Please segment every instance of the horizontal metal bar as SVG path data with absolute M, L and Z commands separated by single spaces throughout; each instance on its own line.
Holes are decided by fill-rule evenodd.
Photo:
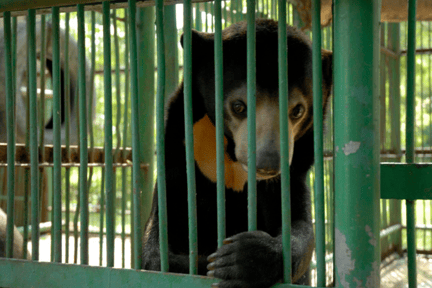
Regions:
M 390 163 L 381 163 L 381 199 L 405 199 L 410 200 L 425 199 L 432 199 L 432 164 L 412 164 Z
M 397 231 L 402 230 L 403 226 L 401 224 L 397 224 L 386 228 L 380 231 L 380 238 L 384 238 L 384 237 L 388 236 Z
M 75 145 L 69 147 L 70 155 L 70 159 L 68 156 L 67 149 L 65 145 L 61 145 L 61 162 L 70 164 L 75 163 L 80 164 L 79 147 Z M 15 159 L 18 164 L 25 164 L 29 163 L 30 156 L 24 144 L 16 144 L 16 157 Z M 93 150 L 89 148 L 88 152 L 89 158 L 89 163 L 104 163 L 104 147 L 95 147 Z M 123 154 L 123 148 L 120 148 L 120 153 L 118 153 L 113 162 L 118 163 L 127 163 L 132 161 L 132 149 L 127 147 Z M 39 161 L 44 162 L 53 163 L 53 145 L 45 145 L 44 148 L 45 155 L 45 159 L 42 159 L 41 155 L 41 151 L 39 149 Z M 7 162 L 7 143 L 0 143 L 0 165 Z M 115 148 L 112 151 L 113 156 L 115 156 Z
M 218 282 L 217 279 L 200 276 L 181 274 L 155 272 L 126 269 L 119 269 L 103 267 L 77 265 L 42 262 L 34 262 L 12 259 L 8 259 L 0 258 L 0 286 L 7 287 L 36 288 L 55 287 L 72 288 L 81 287 L 96 288 L 105 287 L 128 288 L 132 286 L 140 286 L 164 288 L 205 287 L 209 287 L 213 283 Z M 289 288 L 310 287 L 305 286 L 286 284 L 278 284 L 271 287 L 278 288 Z
M 62 7 L 59 12 L 76 12 L 76 4 L 86 4 L 85 9 L 87 11 L 102 11 L 102 7 L 101 0 L 76 0 L 71 2 L 70 0 L 0 0 L 0 12 L 11 11 L 11 16 L 21 16 L 26 14 L 26 10 L 31 9 L 39 9 L 35 12 L 38 14 L 46 14 L 50 13 L 50 7 Z M 110 9 L 121 9 L 127 8 L 127 0 L 118 0 L 116 1 L 111 1 L 110 5 Z M 147 7 L 156 5 L 154 0 L 137 0 L 137 7 Z M 167 5 L 182 4 L 183 0 L 167 0 L 162 4 Z M 193 3 L 205 2 L 209 2 L 212 0 L 192 0 Z M 0 18 L 4 15 L 2 12 Z
M 427 48 L 429 49 L 416 49 L 415 54 L 431 54 L 432 52 L 432 48 Z M 405 56 L 407 54 L 407 50 L 402 50 L 401 53 L 402 56 Z
M 81 167 L 80 163 L 61 163 L 60 166 L 64 168 L 68 168 Z M 113 163 L 112 167 L 132 167 L 134 163 L 130 162 L 128 163 Z M 106 167 L 105 163 L 89 163 L 87 166 L 90 168 L 99 167 Z M 54 163 L 44 162 L 43 163 L 39 163 L 38 166 L 40 168 L 50 167 L 54 167 Z M 24 163 L 15 163 L 15 167 L 30 168 L 32 164 Z M 149 165 L 147 164 L 141 164 L 140 167 L 144 169 L 148 169 Z M 0 167 L 6 167 L 9 165 L 6 163 L 0 163 Z

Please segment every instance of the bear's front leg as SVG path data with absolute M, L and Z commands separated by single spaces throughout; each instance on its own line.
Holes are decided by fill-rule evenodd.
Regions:
M 221 282 L 213 284 L 212 287 L 230 288 L 245 287 L 251 288 L 255 287 L 260 288 L 269 287 L 282 279 L 283 268 L 282 265 L 282 245 L 280 239 L 272 237 L 268 234 L 262 231 L 252 231 L 238 234 L 224 240 L 224 245 L 208 257 L 210 264 L 206 267 L 209 271 L 206 275 L 222 279 Z

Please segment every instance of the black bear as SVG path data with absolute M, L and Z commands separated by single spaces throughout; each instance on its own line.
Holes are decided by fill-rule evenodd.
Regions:
M 278 23 L 272 20 L 258 19 L 256 25 L 256 107 L 257 223 L 258 231 L 248 232 L 247 207 L 247 87 L 246 38 L 247 24 L 243 22 L 232 25 L 223 31 L 223 70 L 226 209 L 226 240 L 221 248 L 217 248 L 216 166 L 215 137 L 215 101 L 214 34 L 192 31 L 192 84 L 197 203 L 198 263 L 198 273 L 222 279 L 215 287 L 268 287 L 282 280 L 283 274 L 281 232 L 281 189 L 280 170 L 278 76 Z M 313 163 L 312 96 L 312 49 L 309 39 L 296 28 L 287 26 L 288 56 L 289 110 L 290 163 L 292 235 L 291 241 L 293 283 L 304 284 L 309 283 L 308 270 L 314 245 L 310 192 L 306 185 L 306 175 Z M 167 107 L 166 130 L 166 181 L 168 224 L 169 272 L 188 273 L 189 265 L 187 190 L 185 164 L 183 84 L 171 97 Z M 147 224 L 143 240 L 142 269 L 160 270 L 157 186 L 150 218 Z M 332 52 L 322 50 L 323 76 L 323 108 L 325 112 L 330 93 L 332 80 Z

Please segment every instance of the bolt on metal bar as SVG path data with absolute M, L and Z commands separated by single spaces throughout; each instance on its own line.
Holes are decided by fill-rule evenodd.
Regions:
M 70 159 L 71 152 L 70 151 L 70 90 L 69 55 L 69 45 L 70 23 L 70 13 L 66 13 L 65 22 L 65 45 L 64 49 L 65 57 L 64 66 L 65 106 L 65 138 L 66 150 L 67 158 Z M 65 190 L 66 212 L 65 219 L 66 223 L 65 228 L 65 245 L 66 249 L 65 258 L 65 263 L 69 263 L 69 237 L 70 207 L 70 169 L 68 166 L 65 170 Z M 40 65 L 43 67 L 43 71 L 41 68 L 41 73 L 45 74 L 45 65 Z M 41 150 L 45 152 L 45 148 Z
M 111 153 L 112 149 L 112 99 L 111 62 L 111 52 L 110 17 L 110 1 L 103 1 L 103 27 L 104 59 L 104 89 L 105 119 L 105 158 L 106 168 L 105 172 L 106 198 L 107 202 L 106 209 L 106 215 L 107 235 L 106 239 L 107 243 L 107 267 L 114 267 L 114 228 L 115 230 L 114 221 L 115 221 L 114 214 L 114 180 L 113 161 Z
M 225 218 L 226 214 L 225 209 L 225 180 L 224 153 L 225 155 L 224 146 L 224 110 L 223 103 L 224 99 L 223 90 L 223 49 L 222 34 L 221 11 L 221 0 L 215 0 L 215 33 L 214 37 L 215 61 L 215 91 L 216 111 L 215 115 L 216 119 L 216 144 L 217 166 L 217 223 L 218 247 L 221 247 L 226 236 L 226 222 Z
M 314 195 L 315 205 L 315 228 L 317 267 L 317 285 L 322 287 L 326 286 L 325 255 L 325 210 L 324 203 L 325 199 L 324 190 L 324 174 L 323 151 L 323 119 L 322 70 L 321 47 L 321 39 L 320 0 L 312 0 L 312 15 L 313 55 L 313 101 L 314 137 L 314 148 L 315 162 L 314 166 L 315 178 Z
M 10 12 L 4 12 L 4 26 L 5 48 L 6 84 L 6 109 L 7 131 L 7 139 L 8 143 L 7 152 L 8 153 L 7 158 L 8 165 L 7 170 L 7 193 L 8 197 L 7 206 L 7 215 L 6 248 L 6 258 L 13 258 L 13 247 L 14 237 L 13 233 L 14 223 L 14 207 L 15 185 L 15 169 L 14 165 L 15 157 L 15 132 L 14 97 L 12 61 L 11 44 L 12 33 Z
M 62 255 L 61 212 L 61 181 L 62 177 L 61 172 L 61 144 L 60 140 L 61 130 L 61 110 L 60 106 L 61 100 L 60 87 L 61 83 L 60 72 L 60 24 L 59 7 L 52 7 L 52 30 L 53 36 L 52 41 L 53 60 L 52 58 L 53 66 L 53 73 L 52 77 L 53 83 L 53 131 L 54 129 L 53 137 L 54 147 L 53 158 L 54 162 L 53 173 L 53 192 L 54 196 L 53 211 L 54 215 L 53 219 L 54 239 L 54 262 L 61 262 Z M 31 150 L 33 147 L 31 144 Z M 32 172 L 32 178 L 34 176 Z
M 380 275 L 379 271 L 380 263 L 379 235 L 380 223 L 379 205 L 380 197 L 379 134 L 379 15 L 380 1 L 366 0 L 336 0 L 334 4 L 334 133 L 335 159 L 335 190 L 337 194 L 335 198 L 335 237 L 336 287 L 362 286 L 373 287 L 379 287 Z
M 292 275 L 291 262 L 291 207 L 290 194 L 289 141 L 288 106 L 289 97 L 288 82 L 288 54 L 287 37 L 286 14 L 286 1 L 280 0 L 278 2 L 279 11 L 278 16 L 278 64 L 279 86 L 279 121 L 280 133 L 281 173 L 282 223 L 283 267 L 284 283 L 291 283 Z
M 84 4 L 77 4 L 78 24 L 78 37 L 79 77 L 78 81 L 79 85 L 79 114 L 80 122 L 79 120 L 80 130 L 80 151 L 79 190 L 82 208 L 80 214 L 80 262 L 83 265 L 88 265 L 88 226 L 89 222 L 87 186 L 87 176 L 88 154 L 87 113 L 86 80 L 86 75 L 85 40 L 85 21 Z
M 133 253 L 135 269 L 141 269 L 141 258 L 140 256 L 142 252 L 141 231 L 140 204 L 140 174 L 139 161 L 140 157 L 139 150 L 140 145 L 139 130 L 139 118 L 138 83 L 138 64 L 136 24 L 136 0 L 128 0 L 129 25 L 130 57 L 131 73 L 131 98 L 132 142 L 133 166 L 132 170 L 133 192 L 133 214 L 132 221 L 133 219 L 134 244 L 133 242 L 134 249 Z M 158 162 L 158 193 L 164 193 L 164 190 L 165 180 L 164 178 L 163 184 L 159 182 L 159 177 L 161 177 L 161 173 L 159 165 L 160 157 L 164 157 L 161 155 L 162 151 L 159 146 L 157 152 Z M 158 126 L 158 136 L 160 132 Z M 160 140 L 158 137 L 158 145 Z
M 247 117 L 248 135 L 248 230 L 253 231 L 257 229 L 257 207 L 256 184 L 256 103 L 256 46 L 255 23 L 255 0 L 248 0 L 247 3 L 247 110 L 249 117 Z
M 414 151 L 415 145 L 415 69 L 415 55 L 416 45 L 415 41 L 416 27 L 416 0 L 410 0 L 408 4 L 408 34 L 407 57 L 407 72 L 406 121 L 406 163 L 414 163 L 415 159 L 415 155 Z M 408 265 L 408 283 L 410 288 L 417 287 L 416 268 L 416 253 L 415 208 L 415 202 L 408 200 L 406 202 L 407 231 Z
M 189 273 L 192 274 L 197 274 L 198 253 L 197 242 L 197 237 L 196 200 L 195 166 L 194 154 L 193 131 L 192 89 L 192 30 L 192 9 L 190 0 L 186 0 L 184 3 L 184 34 L 183 38 L 184 48 L 184 109 L 185 125 L 186 159 L 187 176 L 188 198 L 188 210 L 189 244 L 190 262 Z

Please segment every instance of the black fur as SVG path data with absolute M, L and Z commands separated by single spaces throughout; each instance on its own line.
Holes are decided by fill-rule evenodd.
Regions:
M 198 252 L 199 256 L 198 273 L 204 276 L 210 270 L 209 275 L 224 280 L 218 283 L 218 287 L 268 287 L 282 280 L 281 205 L 281 185 L 280 176 L 257 182 L 257 223 L 259 231 L 247 232 L 247 183 L 240 192 L 226 188 L 226 234 L 228 238 L 220 249 L 217 248 L 217 225 L 216 184 L 203 175 L 195 162 L 196 176 L 198 235 Z M 183 85 L 181 85 L 171 98 L 166 111 L 166 176 L 169 250 L 169 272 L 189 273 L 187 189 L 185 163 L 183 95 Z M 311 216 L 311 204 L 310 193 L 305 183 L 307 173 L 313 163 L 313 132 L 309 122 L 295 141 L 293 158 L 290 166 L 292 237 L 292 268 L 294 282 L 301 284 L 308 284 L 308 269 L 312 253 L 314 241 Z M 194 32 L 192 41 L 193 51 L 193 118 L 194 124 L 207 114 L 213 123 L 215 106 L 214 93 L 214 49 L 213 34 Z M 270 20 L 257 20 L 256 24 L 257 102 L 260 97 L 278 97 L 277 38 L 277 22 Z M 223 37 L 224 61 L 224 97 L 228 98 L 232 90 L 246 84 L 246 23 L 238 23 L 224 30 Z M 310 106 L 308 113 L 312 114 L 312 73 L 311 46 L 306 37 L 298 30 L 292 27 L 287 27 L 289 62 L 289 92 L 296 88 L 301 90 Z M 149 270 L 160 270 L 158 211 L 157 188 L 156 186 L 151 216 L 145 230 L 142 260 L 142 268 Z M 331 54 L 323 63 L 324 85 L 324 109 L 328 99 L 331 83 Z M 230 117 L 225 112 L 225 136 L 228 142 L 227 153 L 232 160 L 236 162 L 234 134 L 229 129 Z

